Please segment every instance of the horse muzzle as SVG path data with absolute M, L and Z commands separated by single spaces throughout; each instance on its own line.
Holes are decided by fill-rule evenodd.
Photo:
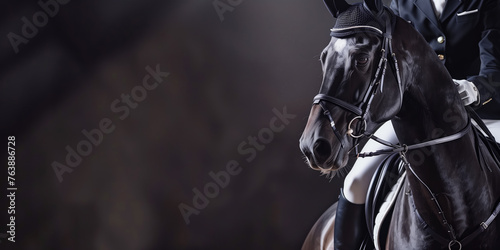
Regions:
M 307 162 L 311 168 L 320 171 L 333 171 L 343 167 L 347 164 L 348 156 L 347 150 L 338 141 L 337 137 L 332 135 L 331 131 L 327 130 L 329 133 L 324 136 L 317 135 L 313 135 L 320 131 L 308 131 L 306 128 L 299 141 L 299 145 L 302 152 L 305 157 Z

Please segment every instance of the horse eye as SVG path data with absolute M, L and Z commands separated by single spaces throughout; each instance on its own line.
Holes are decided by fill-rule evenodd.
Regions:
M 367 56 L 361 56 L 357 58 L 356 59 L 356 65 L 359 66 L 364 66 L 368 63 L 368 59 L 369 60 Z

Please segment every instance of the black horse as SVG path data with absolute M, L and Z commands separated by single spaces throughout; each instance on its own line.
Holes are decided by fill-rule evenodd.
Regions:
M 337 19 L 329 45 L 322 51 L 321 58 L 324 78 L 319 93 L 315 98 L 305 129 L 300 140 L 300 147 L 310 166 L 325 173 L 338 170 L 347 164 L 349 157 L 357 152 L 357 146 L 364 137 L 377 138 L 372 135 L 379 126 L 388 120 L 392 121 L 399 143 L 395 145 L 385 142 L 391 149 L 357 155 L 364 156 L 385 153 L 396 153 L 405 170 L 405 176 L 400 185 L 400 191 L 395 193 L 395 202 L 385 238 L 376 240 L 378 247 L 388 249 L 500 249 L 500 219 L 494 219 L 500 210 L 500 172 L 498 160 L 494 153 L 499 147 L 472 124 L 470 117 L 474 115 L 464 107 L 449 73 L 423 38 L 409 23 L 396 16 L 378 0 L 367 0 L 363 3 L 350 5 L 343 0 L 325 0 L 327 7 Z M 332 247 L 335 204 L 317 221 L 304 244 L 303 249 L 324 249 Z

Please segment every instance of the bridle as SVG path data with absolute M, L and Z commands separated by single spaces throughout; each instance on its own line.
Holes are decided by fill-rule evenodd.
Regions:
M 456 245 L 460 248 L 473 240 L 478 235 L 486 230 L 500 212 L 500 201 L 497 205 L 492 213 L 487 219 L 483 221 L 477 229 L 465 237 L 458 240 L 453 227 L 447 220 L 443 210 L 434 193 L 429 187 L 417 174 L 413 169 L 406 157 L 407 150 L 411 150 L 440 144 L 456 140 L 467 134 L 471 129 L 471 119 L 469 118 L 467 125 L 457 133 L 447 136 L 416 144 L 410 145 L 393 144 L 377 137 L 370 132 L 366 132 L 366 120 L 370 107 L 379 86 L 382 92 L 388 61 L 392 61 L 393 72 L 397 81 L 398 86 L 402 87 L 401 79 L 396 56 L 392 48 L 392 32 L 395 22 L 391 21 L 392 13 L 387 17 L 385 18 L 386 28 L 385 33 L 376 27 L 368 26 L 348 27 L 348 29 L 357 29 L 370 30 L 376 33 L 383 38 L 381 54 L 377 69 L 360 104 L 354 105 L 335 97 L 321 93 L 316 95 L 313 100 L 313 105 L 320 105 L 324 115 L 328 118 L 331 127 L 335 136 L 340 143 L 343 149 L 345 146 L 340 133 L 336 126 L 330 111 L 323 103 L 328 103 L 341 108 L 355 115 L 355 117 L 349 122 L 346 133 L 354 139 L 354 146 L 349 151 L 355 148 L 357 157 L 369 157 L 384 154 L 399 153 L 402 161 L 417 179 L 426 189 L 429 193 L 442 219 L 443 224 L 448 228 L 449 237 L 443 237 L 430 228 L 420 215 L 413 203 L 413 207 L 419 221 L 426 231 L 437 241 L 450 249 Z M 359 139 L 363 137 L 367 137 L 389 147 L 389 148 L 366 153 L 358 153 L 357 147 Z M 358 126 L 357 132 L 352 128 L 353 122 L 359 119 L 363 126 Z M 404 91 L 400 90 L 401 100 Z
M 392 59 L 394 69 L 393 72 L 397 81 L 398 86 L 402 86 L 398 65 L 395 53 L 392 50 L 392 31 L 394 22 L 391 22 L 391 18 L 386 18 L 386 31 L 384 32 L 375 27 L 367 26 L 353 26 L 346 29 L 360 29 L 364 31 L 369 30 L 383 38 L 382 44 L 381 55 L 375 74 L 368 87 L 362 100 L 357 106 L 335 97 L 321 93 L 316 95 L 313 100 L 313 105 L 320 105 L 323 111 L 323 113 L 328 119 L 334 134 L 340 143 L 342 148 L 344 148 L 344 144 L 340 133 L 336 127 L 331 113 L 324 104 L 324 102 L 332 104 L 341 108 L 355 115 L 355 117 L 348 123 L 347 134 L 355 140 L 354 147 L 357 151 L 358 139 L 364 136 L 374 138 L 374 134 L 366 132 L 366 120 L 370 107 L 380 85 L 380 92 L 382 92 L 388 61 Z M 351 127 L 357 119 L 363 124 L 356 131 Z M 400 96 L 402 99 L 402 91 L 400 91 Z M 333 28 L 332 33 L 336 31 Z M 389 58 L 389 54 L 392 56 Z

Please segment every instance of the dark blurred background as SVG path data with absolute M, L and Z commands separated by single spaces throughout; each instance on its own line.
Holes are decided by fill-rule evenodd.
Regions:
M 16 136 L 16 243 L 5 240 L 8 222 L 7 169 L 0 171 L 1 204 L 0 209 L 0 249 L 276 249 L 299 249 L 308 232 L 318 218 L 337 198 L 342 178 L 328 179 L 306 166 L 298 147 L 298 140 L 305 125 L 313 97 L 319 89 L 322 77 L 318 56 L 329 41 L 329 31 L 334 21 L 321 1 L 259 0 L 174 1 L 148 0 L 61 0 L 17 1 L 0 3 L 0 105 L 2 140 L 7 145 L 7 136 Z M 228 184 L 216 190 L 210 172 L 220 173 L 231 160 L 239 163 L 239 173 L 231 176 Z M 82 131 L 95 131 L 103 121 L 111 121 L 114 130 L 102 136 L 98 144 L 85 148 L 84 141 L 90 141 Z M 143 80 L 152 69 L 167 73 L 150 77 L 149 82 L 161 81 L 154 89 L 140 92 Z M 194 189 L 209 193 L 208 202 L 196 210 L 193 200 L 196 196 Z M 85 155 L 71 167 L 67 162 L 68 148 L 78 151 L 78 146 Z M 195 209 L 187 224 L 179 208 L 180 203 Z M 121 98 L 132 93 L 136 98 L 135 105 L 127 106 Z M 288 112 L 289 121 L 285 125 L 275 111 Z M 271 121 L 281 129 L 269 134 Z M 53 166 L 69 171 L 57 176 Z M 252 146 L 251 138 L 257 138 L 258 146 Z M 8 162 L 5 149 L 2 162 Z

